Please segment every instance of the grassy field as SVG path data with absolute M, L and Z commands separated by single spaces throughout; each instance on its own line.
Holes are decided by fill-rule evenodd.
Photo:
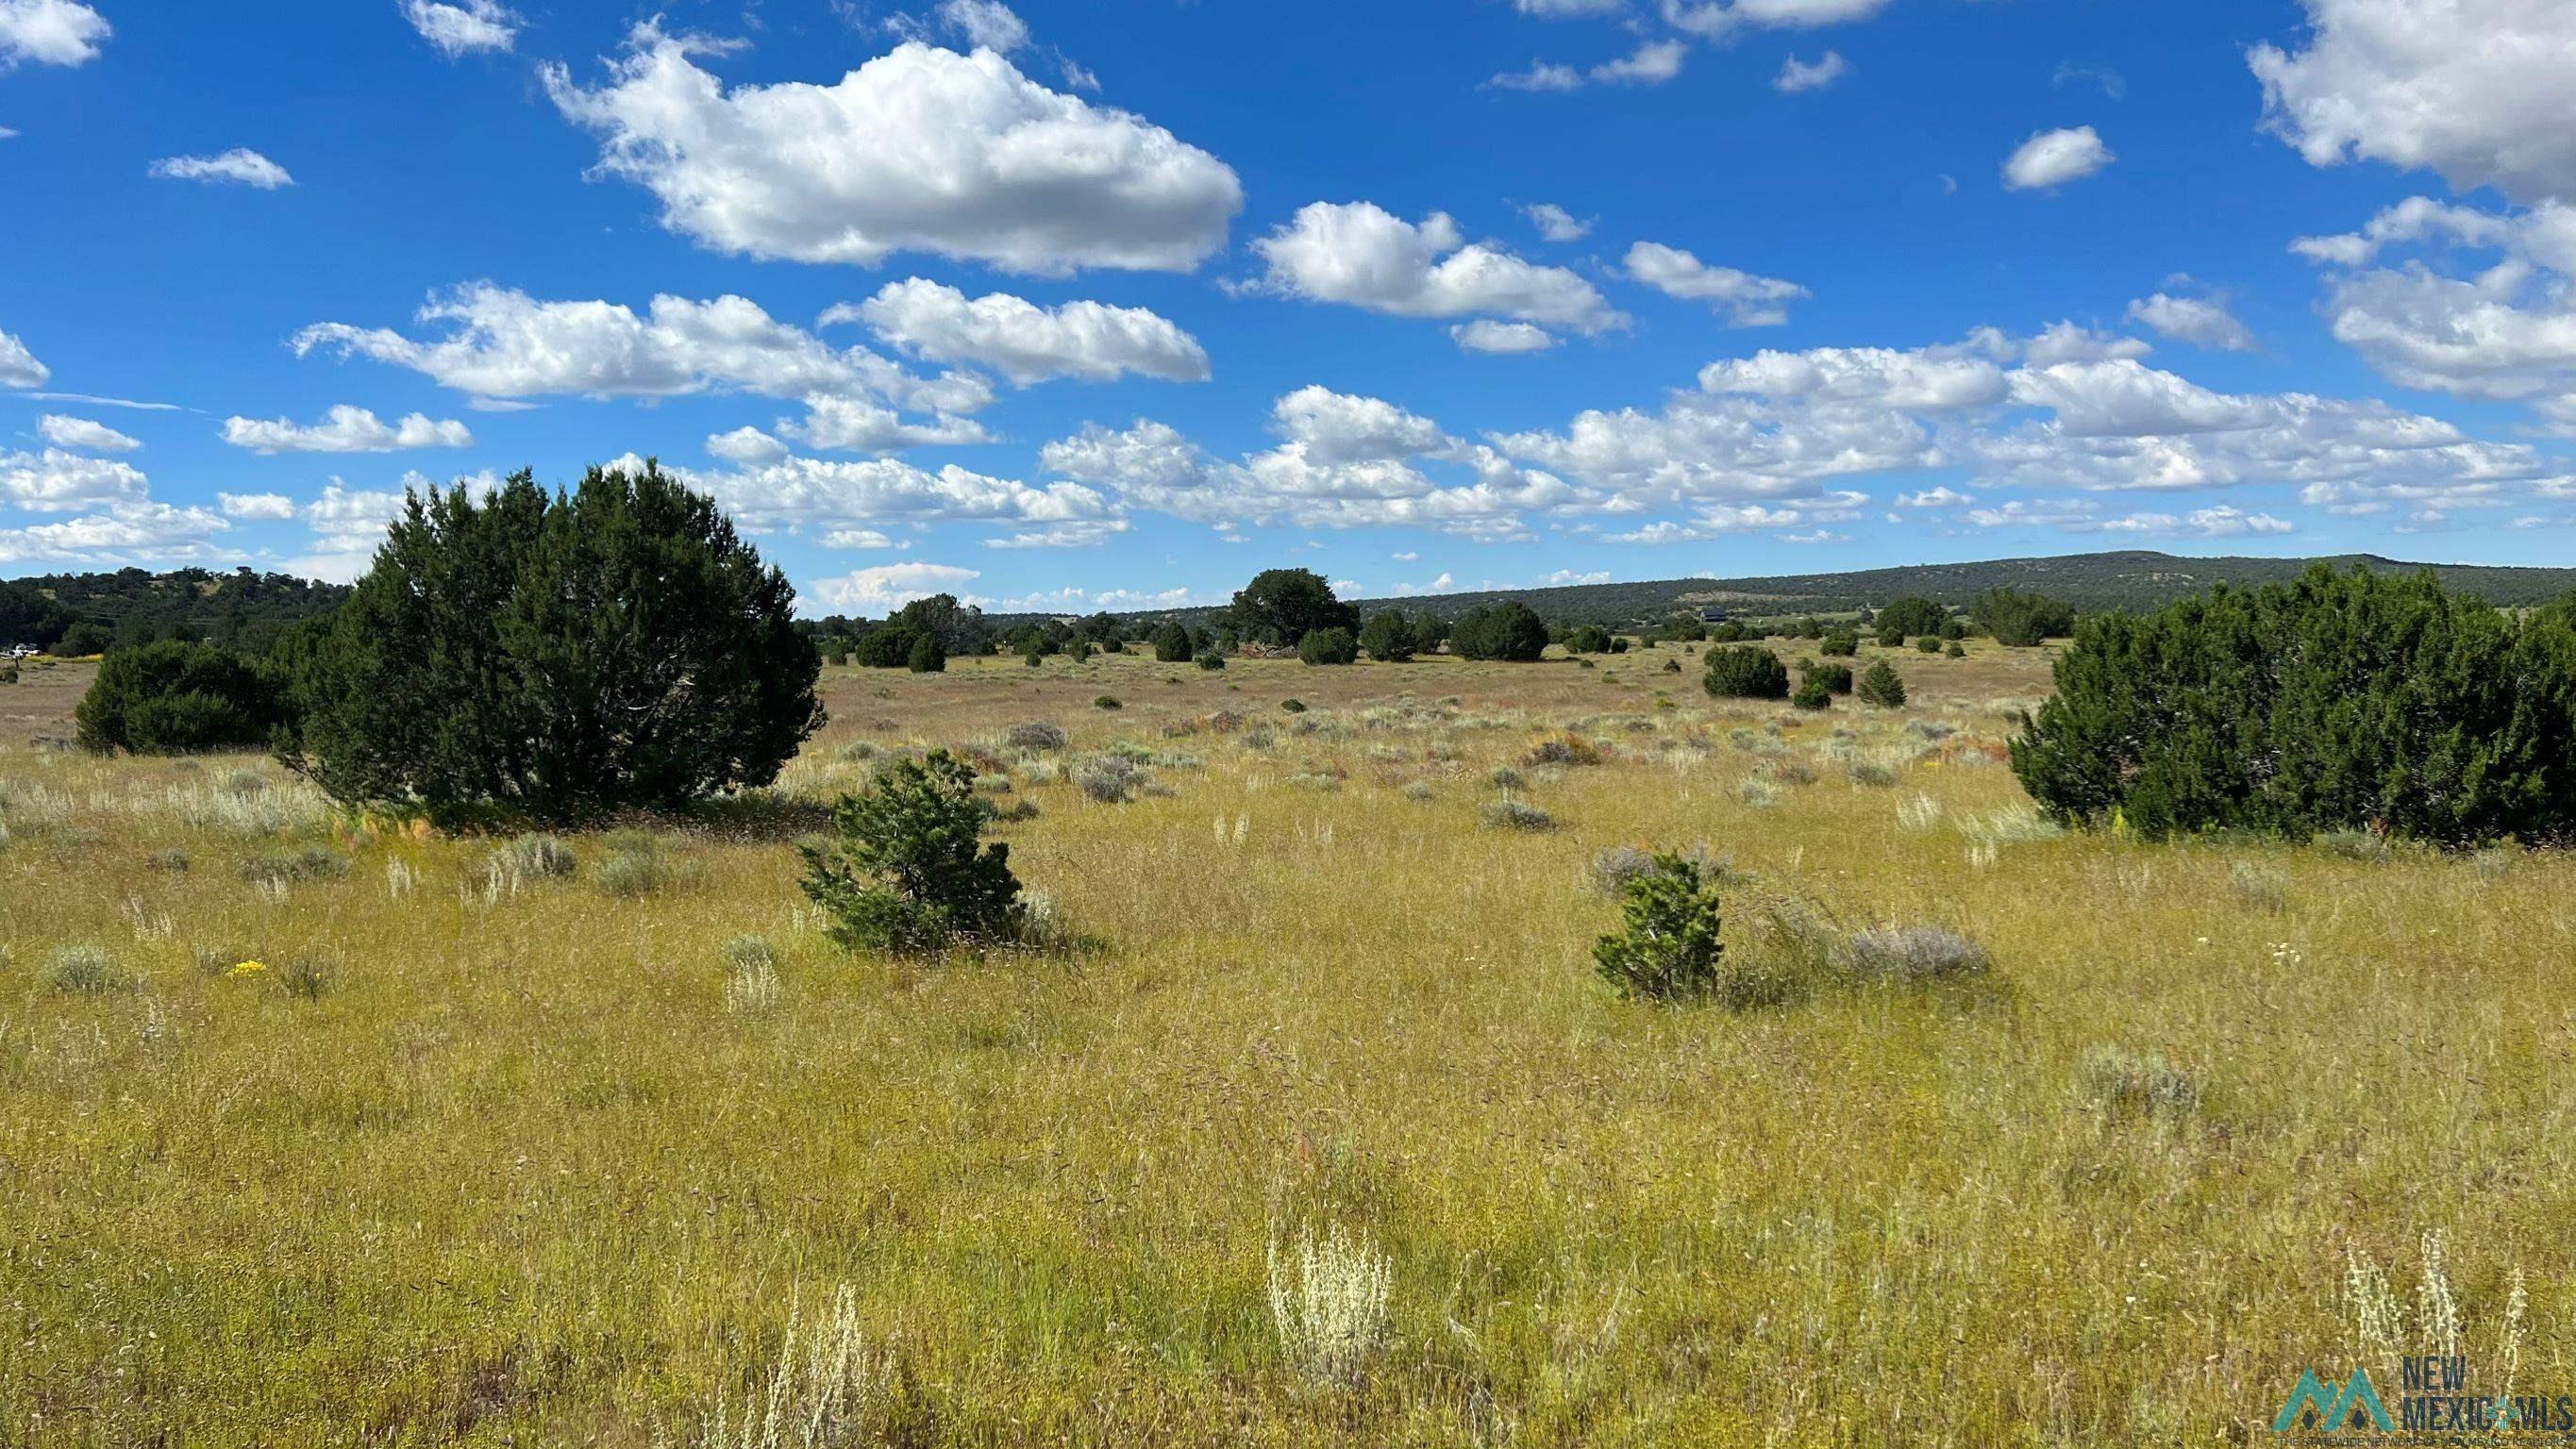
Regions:
M 2395 1371 L 2345 1303 L 2354 1264 L 2379 1263 L 2416 1330 L 2455 1303 L 2478 1386 L 2573 1393 L 2576 869 L 2555 856 L 2137 843 L 2048 831 L 1998 759 L 2011 708 L 2045 691 L 2046 657 L 1976 645 L 1963 661 L 1897 653 L 1915 698 L 1899 712 L 1713 704 L 1675 647 L 1578 665 L 1174 666 L 960 659 L 944 677 L 828 670 L 831 721 L 763 810 L 573 839 L 570 875 L 500 841 L 360 833 L 262 759 L 96 760 L 57 747 L 89 668 L 36 669 L 0 697 L 0 1444 L 201 1445 L 688 1444 L 762 1385 L 795 1319 L 810 1346 L 842 1289 L 862 1383 L 839 1443 L 925 1445 L 2111 1445 L 2260 1443 L 2302 1369 Z M 1077 954 L 907 965 L 836 950 L 795 888 L 798 808 L 859 784 L 879 752 L 969 742 L 989 748 L 1034 816 L 997 827 L 1025 881 L 1095 945 Z M 1635 1004 L 1598 983 L 1588 948 L 1618 917 L 1592 866 L 1611 847 L 1702 844 L 1729 864 L 1730 949 L 1762 951 L 1761 907 L 1792 900 L 1840 927 L 1946 925 L 1992 953 L 1984 976 L 1937 986 L 1851 988 L 1756 1011 Z M 1273 1309 L 1310 1240 L 1357 1285 L 1320 1298 L 1364 1319 L 1382 1266 L 1386 1327 L 1325 1372 Z M 1127 740 L 1149 783 L 1126 804 L 1088 799 L 1079 761 Z M 1487 824 L 1506 793 L 1554 818 L 1552 830 Z M 1069 751 L 1014 750 L 1012 726 L 1061 724 Z

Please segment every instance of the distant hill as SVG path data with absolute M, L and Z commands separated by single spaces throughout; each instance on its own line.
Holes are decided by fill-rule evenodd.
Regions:
M 1918 594 L 1946 604 L 1963 605 L 1990 588 L 2011 586 L 2044 593 L 2089 612 L 2155 606 L 2223 582 L 2239 588 L 2292 580 L 2317 561 L 2345 570 L 2360 564 L 2380 573 L 2409 573 L 2429 567 L 2449 587 L 2506 607 L 2545 603 L 2576 590 L 2576 569 L 2417 564 L 2367 554 L 2295 559 L 2243 557 L 2188 558 L 2147 550 L 1762 578 L 1682 582 L 1674 597 L 1681 602 L 1736 606 L 1759 612 L 1840 610 L 1874 606 L 1905 594 Z
M 2126 551 L 1811 574 L 1728 579 L 1696 578 L 1357 600 L 1364 613 L 1395 607 L 1454 618 L 1476 607 L 1517 599 L 1551 621 L 1621 625 L 1657 620 L 1678 609 L 1715 606 L 1752 617 L 1856 611 L 1911 594 L 1962 607 L 1986 590 L 2007 585 L 2048 594 L 2087 612 L 2152 607 L 2221 582 L 2245 587 L 2294 579 L 2314 562 L 2400 573 L 2429 567 L 2450 587 L 2507 607 L 2546 603 L 2576 590 L 2576 569 L 2416 564 L 2368 554 L 2322 558 L 2184 557 L 2149 551 Z M 1204 608 L 1145 615 L 1199 621 L 1220 611 Z

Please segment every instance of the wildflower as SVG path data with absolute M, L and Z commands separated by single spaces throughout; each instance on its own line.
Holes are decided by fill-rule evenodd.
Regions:
M 269 968 L 263 963 L 257 960 L 245 960 L 231 967 L 226 974 L 228 978 L 243 978 L 255 976 L 265 973 Z

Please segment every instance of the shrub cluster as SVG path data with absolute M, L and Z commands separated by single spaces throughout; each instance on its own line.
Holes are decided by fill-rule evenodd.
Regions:
M 1724 698 L 1780 700 L 1788 698 L 1790 691 L 1788 669 L 1769 649 L 1751 644 L 1712 649 L 1707 658 L 1704 686 L 1709 695 Z
M 1307 665 L 1348 665 L 1357 661 L 1359 645 L 1351 631 L 1340 627 L 1309 630 L 1299 642 L 1298 649 L 1300 660 Z
M 104 753 L 120 749 L 149 754 L 264 747 L 287 717 L 283 684 L 273 667 L 215 645 L 172 640 L 110 651 L 76 710 L 77 739 L 84 749 Z
M 1970 613 L 1998 642 L 2013 647 L 2031 647 L 2051 637 L 2066 637 L 2074 631 L 2075 611 L 2070 605 L 2033 593 L 2003 586 L 1981 595 L 1971 604 Z
M 1541 658 L 1550 640 L 1545 624 L 1535 612 L 1515 600 L 1476 608 L 1459 620 L 1448 638 L 1451 650 L 1464 659 L 1533 662 Z
M 1418 623 L 1398 609 L 1385 609 L 1371 616 L 1360 631 L 1358 643 L 1372 658 L 1381 662 L 1402 662 L 1410 660 L 1417 651 Z
M 2012 769 L 2050 817 L 2061 824 L 2100 826 L 2116 821 L 2146 837 L 2236 828 L 2299 837 L 2350 829 L 2463 846 L 2509 836 L 2558 842 L 2576 836 L 2576 605 L 2566 602 L 2519 617 L 2447 592 L 2429 572 L 2398 578 L 2318 566 L 2295 583 L 2246 591 L 2221 588 L 2149 613 L 2088 616 L 2055 667 L 2056 693 L 2011 741 Z

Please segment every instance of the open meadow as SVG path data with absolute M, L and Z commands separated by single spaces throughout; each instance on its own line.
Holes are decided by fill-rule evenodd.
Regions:
M 97 758 L 62 747 L 92 665 L 33 668 L 0 696 L 0 1435 L 7 1445 L 642 1445 L 708 1443 L 719 1403 L 736 1439 L 785 1356 L 832 1351 L 834 1443 L 909 1445 L 2113 1445 L 2261 1443 L 2301 1371 L 2373 1363 L 2391 1294 L 2414 1335 L 2454 1317 L 2486 1391 L 2576 1392 L 2575 865 L 2537 851 L 2444 854 L 2371 842 L 2149 844 L 2046 827 L 2001 759 L 2013 712 L 2046 694 L 2050 653 L 1973 640 L 1961 660 L 1887 650 L 1913 695 L 1902 710 L 1712 702 L 1688 645 L 1575 662 L 1173 666 L 1141 658 L 957 658 L 943 674 L 827 669 L 829 722 L 765 798 L 547 843 L 365 829 L 264 757 Z M 800 890 L 795 838 L 891 754 L 972 746 L 1014 867 L 1079 948 L 914 964 L 840 949 Z M 1722 865 L 1727 950 L 1749 960 L 1888 927 L 1945 926 L 1984 949 L 1987 969 L 1731 1007 L 1630 1001 L 1594 972 L 1623 848 L 1694 849 Z

